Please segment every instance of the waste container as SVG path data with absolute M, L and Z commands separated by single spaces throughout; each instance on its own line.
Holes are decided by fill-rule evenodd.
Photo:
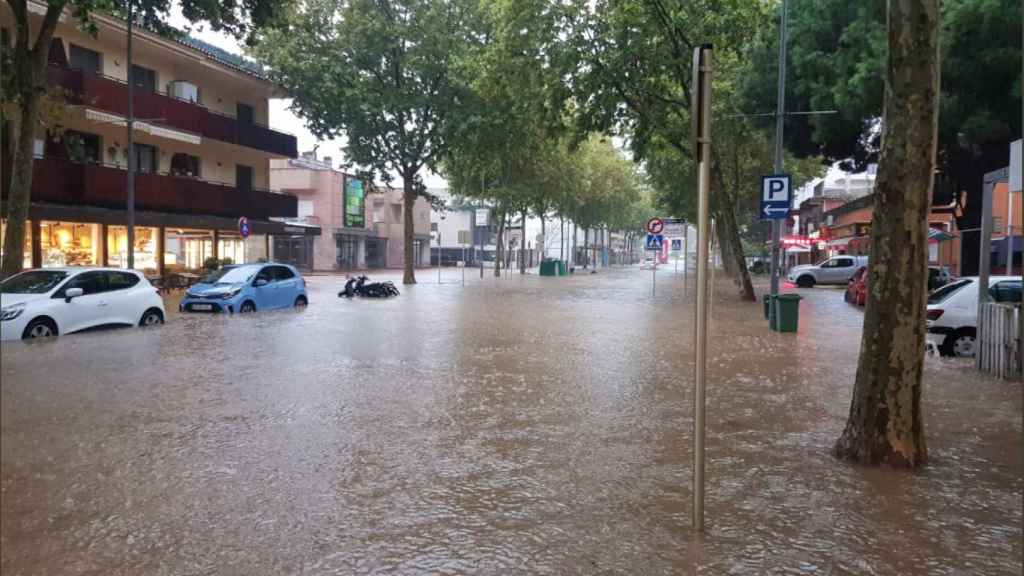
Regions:
M 556 276 L 558 273 L 558 262 L 555 260 L 546 259 L 541 262 L 539 271 L 541 276 Z
M 799 294 L 781 294 L 776 296 L 773 308 L 774 313 L 771 322 L 772 329 L 779 332 L 797 332 L 799 320 L 799 303 L 802 298 Z
M 566 261 L 562 260 L 558 260 L 558 273 L 560 276 L 564 276 L 568 274 Z

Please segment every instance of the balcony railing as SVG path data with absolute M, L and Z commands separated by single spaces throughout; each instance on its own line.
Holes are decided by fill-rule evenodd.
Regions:
M 140 210 L 198 215 L 212 215 L 235 218 L 242 216 L 257 219 L 266 219 L 272 217 L 295 217 L 297 213 L 297 199 L 292 196 L 261 190 L 241 191 L 230 185 L 161 173 L 138 173 L 136 179 L 136 209 Z M 48 157 L 35 159 L 33 169 L 32 201 L 122 209 L 126 208 L 126 170 L 109 165 L 76 163 L 62 158 Z M 9 177 L 2 180 L 3 197 L 8 195 Z M 3 163 L 3 174 L 10 174 L 10 162 L 6 158 Z
M 197 103 L 142 89 L 135 89 L 133 93 L 135 117 L 141 119 L 157 119 L 153 123 L 194 133 L 204 137 L 244 146 L 292 158 L 297 157 L 297 142 L 295 136 L 275 131 L 257 123 L 245 124 L 230 116 L 215 112 Z M 68 90 L 76 103 L 124 116 L 127 112 L 127 85 L 122 81 L 105 76 L 86 74 L 79 70 L 50 66 L 47 72 L 50 83 Z

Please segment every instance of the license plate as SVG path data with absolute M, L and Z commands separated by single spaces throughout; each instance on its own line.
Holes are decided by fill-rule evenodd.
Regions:
M 192 304 L 191 307 L 194 310 L 207 311 L 212 310 L 212 305 L 210 304 Z

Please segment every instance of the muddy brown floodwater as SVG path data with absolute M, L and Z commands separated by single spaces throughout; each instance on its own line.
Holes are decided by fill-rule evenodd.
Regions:
M 312 277 L 309 309 L 239 317 L 171 316 L 166 326 L 70 336 L 42 344 L 5 343 L 2 348 L 0 475 L 0 570 L 6 576 L 37 574 L 253 575 L 266 574 L 850 574 L 1021 575 L 1022 566 L 1022 387 L 974 373 L 969 362 L 928 360 L 924 398 L 931 463 L 915 473 L 840 464 L 828 454 L 846 419 L 863 316 L 834 289 L 804 290 L 798 335 L 769 334 L 758 305 L 736 303 L 723 283 L 713 303 L 708 384 L 707 534 L 698 539 L 691 531 L 693 291 L 670 271 L 659 273 L 657 296 L 651 298 L 650 273 L 634 269 L 563 278 L 469 279 L 464 288 L 453 269 L 440 287 L 431 271 L 391 301 L 347 301 L 336 298 L 341 278 Z

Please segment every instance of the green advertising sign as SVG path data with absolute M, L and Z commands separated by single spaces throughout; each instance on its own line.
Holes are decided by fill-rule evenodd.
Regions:
M 365 227 L 365 193 L 362 181 L 357 179 L 351 179 L 346 177 L 345 181 L 344 200 L 344 227 Z

